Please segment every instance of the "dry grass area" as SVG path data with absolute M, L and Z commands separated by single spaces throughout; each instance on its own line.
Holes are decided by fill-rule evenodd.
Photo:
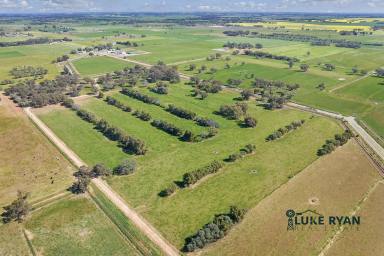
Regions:
M 27 242 L 23 234 L 22 229 L 22 225 L 14 222 L 4 225 L 0 226 L 0 255 L 9 256 L 14 256 L 31 255 L 30 250 L 28 247 Z
M 325 255 L 333 256 L 352 255 L 350 256 L 371 255 L 382 255 L 384 251 L 383 235 L 384 227 L 384 184 L 380 183 L 375 189 L 367 200 L 363 205 L 361 209 L 358 213 L 362 219 L 362 223 L 358 232 L 353 232 L 349 230 L 344 230 L 333 245 Z
M 314 230 L 287 231 L 287 218 L 285 213 L 289 208 L 298 211 L 303 211 L 309 209 L 315 210 L 324 215 L 348 215 L 364 197 L 371 187 L 381 178 L 375 168 L 354 141 L 350 142 L 329 155 L 320 158 L 253 208 L 249 210 L 243 222 L 236 227 L 222 240 L 203 251 L 207 255 L 291 255 L 300 256 L 317 255 L 322 249 L 335 231 L 322 229 Z M 371 220 L 370 226 L 376 225 L 380 220 Z M 378 213 L 374 215 L 379 217 Z
M 36 200 L 65 189 L 71 184 L 73 169 L 70 164 L 62 155 L 40 132 L 28 119 L 24 114 L 21 109 L 17 107 L 8 99 L 1 94 L 0 113 L 0 197 L 0 206 L 4 205 L 12 201 L 16 196 L 18 190 L 31 192 L 31 200 Z

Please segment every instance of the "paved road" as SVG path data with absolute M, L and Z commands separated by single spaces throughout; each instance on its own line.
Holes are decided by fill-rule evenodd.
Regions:
M 384 159 L 384 148 L 378 143 L 366 132 L 364 128 L 361 127 L 353 116 L 344 116 L 340 114 L 318 109 L 313 108 L 295 103 L 291 102 L 290 102 L 286 105 L 293 107 L 308 111 L 309 111 L 323 115 L 333 118 L 346 121 L 354 130 L 374 151 L 383 161 Z
M 130 207 L 127 204 L 121 197 L 106 184 L 106 182 L 100 179 L 92 179 L 93 184 L 97 186 L 99 190 L 103 192 L 105 196 L 109 198 L 115 205 L 119 209 L 123 212 L 126 217 L 128 218 L 153 242 L 167 255 L 171 256 L 175 256 L 179 255 L 178 250 L 171 245 L 168 241 L 164 239 L 158 231 L 149 223 Z M 49 139 L 53 143 L 69 158 L 74 165 L 78 167 L 87 165 L 61 140 L 32 112 L 30 108 L 25 108 L 23 109 L 26 114 L 35 124 Z

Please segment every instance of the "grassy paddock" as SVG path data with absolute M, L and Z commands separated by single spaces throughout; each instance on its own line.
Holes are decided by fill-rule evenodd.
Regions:
M 169 239 L 176 245 L 181 247 L 184 238 L 191 234 L 218 213 L 226 211 L 229 206 L 233 204 L 248 208 L 253 206 L 264 197 L 316 159 L 316 151 L 325 141 L 341 130 L 337 123 L 324 118 L 317 117 L 311 118 L 310 114 L 299 111 L 285 109 L 276 111 L 267 111 L 249 102 L 248 114 L 259 120 L 258 128 L 253 129 L 241 128 L 238 122 L 222 118 L 214 113 L 223 104 L 235 104 L 238 94 L 225 90 L 215 95 L 210 95 L 203 101 L 190 96 L 190 87 L 181 84 L 170 86 L 169 95 L 156 95 L 145 88 L 138 89 L 143 93 L 158 97 L 163 104 L 172 104 L 195 111 L 199 116 L 211 118 L 220 124 L 219 133 L 213 138 L 200 143 L 186 143 L 157 129 L 125 112 L 96 99 L 92 98 L 83 103 L 82 107 L 122 129 L 127 133 L 143 140 L 150 149 L 145 156 L 126 156 L 114 143 L 110 142 L 88 124 L 66 109 L 57 109 L 41 115 L 42 120 L 88 163 L 105 162 L 110 166 L 127 157 L 136 159 L 139 168 L 133 176 L 115 177 L 108 180 L 112 187 L 149 220 Z M 222 160 L 249 143 L 257 145 L 256 154 L 228 165 L 219 173 L 206 180 L 195 188 L 178 191 L 175 195 L 169 198 L 159 198 L 158 193 L 172 182 L 180 180 L 185 172 L 199 168 L 215 159 Z M 176 123 L 185 129 L 201 129 L 192 122 L 173 116 L 158 107 L 149 105 L 118 93 L 113 95 L 129 106 L 150 112 L 153 118 L 159 117 L 172 123 Z M 307 121 L 304 126 L 275 142 L 265 142 L 265 138 L 275 130 L 301 118 Z M 252 174 L 255 169 L 257 174 Z
M 328 239 L 335 233 L 334 229 L 328 226 L 326 230 L 322 226 L 315 227 L 311 230 L 298 230 L 294 232 L 287 232 L 287 219 L 285 212 L 290 209 L 300 212 L 310 209 L 326 216 L 333 215 L 350 215 L 350 213 L 366 195 L 367 191 L 380 179 L 376 169 L 370 162 L 360 148 L 353 140 L 333 153 L 317 160 L 303 171 L 262 201 L 255 207 L 248 212 L 243 222 L 230 232 L 227 237 L 208 248 L 204 255 L 250 255 L 256 251 L 261 255 L 273 254 L 278 255 L 318 255 Z M 374 225 L 374 216 L 378 216 L 376 210 L 369 210 L 370 218 L 364 215 L 360 229 L 365 231 L 367 236 L 361 234 L 362 231 L 351 230 L 347 235 L 346 241 L 357 238 L 359 247 L 367 249 L 359 252 L 363 255 L 370 250 L 367 243 L 362 243 L 360 239 L 366 239 L 368 243 L 375 244 L 368 237 L 379 237 L 380 227 Z M 345 255 L 346 248 L 354 252 L 356 247 L 352 243 L 336 242 L 335 247 L 340 247 L 339 254 L 330 255 Z M 372 236 L 374 232 L 377 236 Z M 371 230 L 374 226 L 375 231 Z
M 100 210 L 86 197 L 79 197 L 67 200 L 62 200 L 38 211 L 34 212 L 33 216 L 25 223 L 25 227 L 32 243 L 35 249 L 38 254 L 44 253 L 44 255 L 107 255 L 138 255 L 136 249 L 129 244 Z
M 95 57 L 88 57 L 79 59 L 72 62 L 80 74 L 85 76 L 102 74 L 115 71 L 124 69 L 126 67 L 131 67 L 132 65 L 131 63 L 121 60 L 116 59 L 111 57 L 103 56 L 97 56 Z

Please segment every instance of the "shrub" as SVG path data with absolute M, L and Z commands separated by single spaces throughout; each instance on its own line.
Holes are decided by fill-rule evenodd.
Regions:
M 256 127 L 257 125 L 257 120 L 255 118 L 248 116 L 244 118 L 244 125 L 247 127 Z
M 202 178 L 207 175 L 214 173 L 215 173 L 220 170 L 223 166 L 223 163 L 215 160 L 208 165 L 201 168 L 195 170 L 191 172 L 185 173 L 183 176 L 183 185 L 186 187 L 196 183 L 197 182 Z
M 266 139 L 266 141 L 272 141 L 280 138 L 289 132 L 298 128 L 299 127 L 301 127 L 305 122 L 305 120 L 301 120 L 297 121 L 294 121 L 288 125 L 287 125 L 284 127 L 280 128 L 276 131 L 268 136 Z
M 210 119 L 198 117 L 196 118 L 195 119 L 196 123 L 201 126 L 208 127 L 210 127 L 219 128 L 219 124 L 215 121 Z
M 220 108 L 218 113 L 224 117 L 225 117 L 228 119 L 238 119 L 242 116 L 246 114 L 247 110 L 247 106 L 248 107 L 246 103 L 237 103 L 234 105 L 222 105 Z
M 148 121 L 152 119 L 151 118 L 150 114 L 143 111 L 136 110 L 133 114 L 135 116 L 144 121 Z
M 179 136 L 182 134 L 182 130 L 178 128 L 172 124 L 169 123 L 165 121 L 159 120 L 153 120 L 151 123 L 151 125 L 168 133 L 174 136 Z
M 317 155 L 320 156 L 331 153 L 333 151 L 338 147 L 343 145 L 348 142 L 349 139 L 353 137 L 353 135 L 351 131 L 349 130 L 347 130 L 342 133 L 344 134 L 336 134 L 333 140 L 327 140 L 325 144 L 323 145 L 321 149 L 318 150 Z
M 230 206 L 230 212 L 226 214 L 220 214 L 215 216 L 213 221 L 205 225 L 195 234 L 187 238 L 184 246 L 183 251 L 188 252 L 192 252 L 198 249 L 204 248 L 207 244 L 212 243 L 224 237 L 233 226 L 238 223 L 243 219 L 246 212 L 246 209 L 241 209 L 235 206 Z
M 177 189 L 177 188 L 176 184 L 172 182 L 168 187 L 160 192 L 160 196 L 162 197 L 166 197 L 172 195 Z
M 174 106 L 175 105 L 169 104 L 171 105 L 168 105 L 167 111 L 171 113 L 172 114 L 185 119 L 192 120 L 196 117 L 196 113 L 193 112 L 189 110 Z
M 136 163 L 134 160 L 126 159 L 122 161 L 122 163 L 117 166 L 114 170 L 114 174 L 119 175 L 126 175 L 134 173 L 134 172 L 136 169 Z

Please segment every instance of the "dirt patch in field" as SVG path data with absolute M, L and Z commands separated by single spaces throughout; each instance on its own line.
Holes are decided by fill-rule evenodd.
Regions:
M 243 222 L 230 231 L 227 237 L 209 247 L 203 254 L 210 255 L 291 255 L 311 255 L 318 254 L 327 243 L 327 239 L 334 234 L 336 230 L 320 228 L 311 230 L 304 230 L 287 231 L 287 222 L 286 211 L 291 208 L 297 212 L 309 210 L 315 211 L 325 216 L 332 215 L 348 215 L 365 195 L 372 185 L 376 183 L 380 178 L 376 170 L 359 147 L 354 141 L 350 142 L 329 155 L 320 158 L 273 193 L 248 212 Z M 375 225 L 374 220 L 370 225 Z

